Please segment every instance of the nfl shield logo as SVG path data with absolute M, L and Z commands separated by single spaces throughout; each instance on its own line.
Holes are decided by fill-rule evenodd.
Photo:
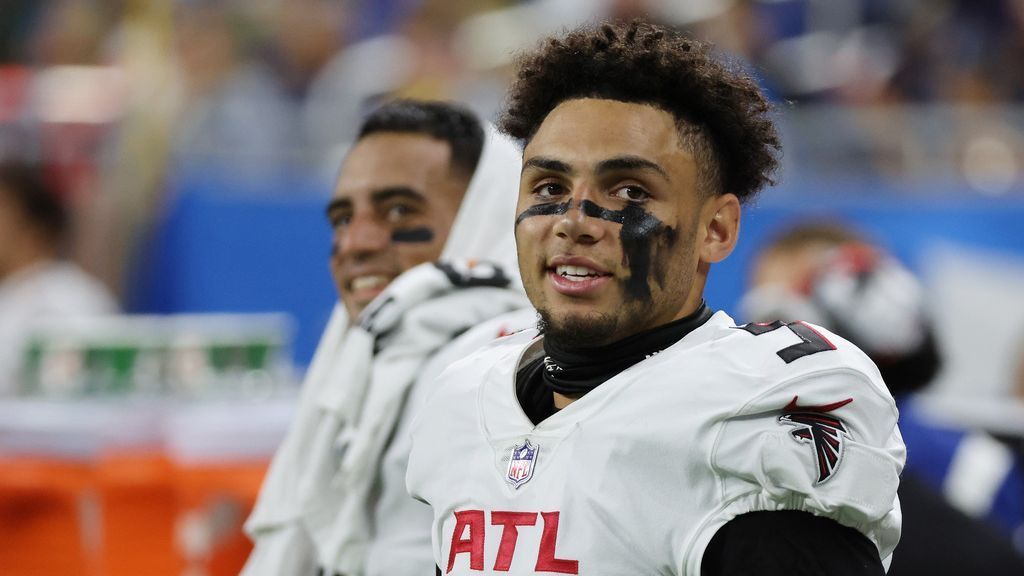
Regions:
M 530 480 L 533 475 L 539 450 L 539 446 L 532 446 L 528 439 L 520 445 L 516 445 L 513 447 L 506 477 L 507 481 L 516 489 Z

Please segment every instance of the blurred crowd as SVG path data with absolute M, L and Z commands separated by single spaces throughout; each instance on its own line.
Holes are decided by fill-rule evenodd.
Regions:
M 361 115 L 380 99 L 392 96 L 461 100 L 489 119 L 500 106 L 513 54 L 549 31 L 597 18 L 626 19 L 642 14 L 688 30 L 740 60 L 777 99 L 787 148 L 784 182 L 797 186 L 820 177 L 901 182 L 958 179 L 977 191 L 994 194 L 1017 190 L 1024 149 L 1020 135 L 1024 117 L 1011 103 L 1024 99 L 1024 73 L 1018 63 L 1024 56 L 1024 3 L 1016 0 L 837 0 L 825 3 L 806 0 L 533 0 L 126 0 L 8 0 L 0 10 L 0 157 L 42 162 L 73 212 L 74 256 L 118 292 L 172 181 L 193 175 L 226 174 L 235 181 L 264 181 L 295 172 L 329 181 Z

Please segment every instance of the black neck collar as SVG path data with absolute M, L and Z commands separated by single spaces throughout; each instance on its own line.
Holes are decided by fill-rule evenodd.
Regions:
M 586 348 L 563 348 L 546 337 L 543 342 L 545 356 L 543 363 L 542 379 L 549 390 L 568 396 L 579 397 L 631 366 L 658 353 L 679 341 L 689 333 L 702 325 L 712 316 L 714 312 L 702 301 L 700 307 L 693 313 L 683 318 L 606 345 Z

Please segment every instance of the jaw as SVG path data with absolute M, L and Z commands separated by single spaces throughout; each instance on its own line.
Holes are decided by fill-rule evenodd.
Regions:
M 382 288 L 371 295 L 362 293 L 358 296 L 343 293 L 341 297 L 343 303 L 351 318 L 354 319 L 373 301 L 376 296 L 383 292 Z
M 387 289 L 395 277 L 390 275 L 381 275 L 375 282 L 346 280 L 342 280 L 338 289 L 339 296 L 351 318 L 355 319 L 371 302 Z
M 638 333 L 664 325 L 684 317 L 696 310 L 701 300 L 699 292 L 684 299 L 679 295 L 655 291 L 649 299 L 639 300 L 622 298 L 626 288 L 618 280 L 603 298 L 573 298 L 547 290 L 535 306 L 547 325 L 546 333 L 568 346 L 585 348 L 606 345 L 623 339 Z
M 551 281 L 545 278 L 539 297 L 533 301 L 542 319 L 546 336 L 557 340 L 565 346 L 576 347 L 592 347 L 616 341 L 625 319 L 627 321 L 633 306 L 623 306 L 620 282 L 613 278 L 609 278 L 600 283 L 596 288 L 578 295 L 568 294 L 555 288 Z
M 587 309 L 582 308 L 570 309 L 560 308 L 554 309 L 544 308 L 538 310 L 541 320 L 540 327 L 546 338 L 556 341 L 563 347 L 572 348 L 590 348 L 607 344 L 616 340 L 620 319 L 618 315 L 610 315 L 591 308 Z

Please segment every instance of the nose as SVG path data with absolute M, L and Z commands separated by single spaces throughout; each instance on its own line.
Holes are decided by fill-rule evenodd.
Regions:
M 335 246 L 336 254 L 341 257 L 353 257 L 358 259 L 383 250 L 389 243 L 389 229 L 377 219 L 369 215 L 355 214 L 347 225 L 335 232 Z
M 598 218 L 586 216 L 581 207 L 584 200 L 595 201 L 595 196 L 590 186 L 581 186 L 574 191 L 571 200 L 572 204 L 568 210 L 559 216 L 553 230 L 558 237 L 582 244 L 595 244 L 604 237 L 608 223 Z

